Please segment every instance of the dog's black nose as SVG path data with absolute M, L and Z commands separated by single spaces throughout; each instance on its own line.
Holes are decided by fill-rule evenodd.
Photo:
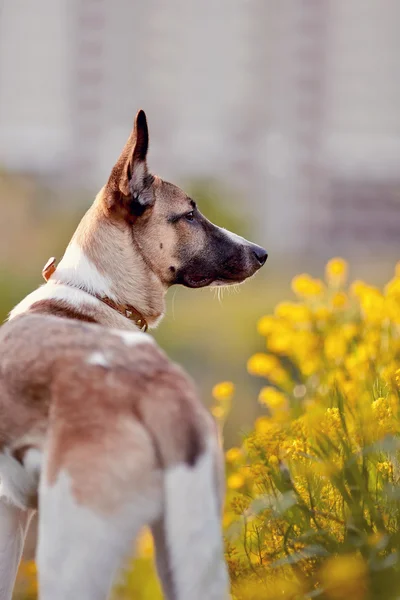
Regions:
M 265 249 L 259 246 L 254 246 L 253 249 L 253 253 L 260 265 L 261 266 L 263 266 L 268 258 L 268 254 Z

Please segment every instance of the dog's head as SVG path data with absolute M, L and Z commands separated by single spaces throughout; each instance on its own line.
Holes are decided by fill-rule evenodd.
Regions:
M 104 197 L 108 214 L 112 219 L 122 220 L 130 226 L 132 233 L 132 241 L 149 267 L 167 287 L 177 283 L 193 288 L 214 285 L 225 285 L 239 283 L 251 276 L 266 262 L 267 254 L 264 249 L 228 231 L 213 224 L 202 215 L 194 200 L 178 187 L 149 173 L 146 160 L 148 148 L 148 130 L 145 112 L 139 111 L 136 117 L 133 130 L 110 176 Z

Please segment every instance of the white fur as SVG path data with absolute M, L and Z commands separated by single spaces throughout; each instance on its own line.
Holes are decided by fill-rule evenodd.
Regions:
M 212 439 L 208 448 L 198 459 L 194 466 L 180 464 L 168 469 L 154 489 L 140 487 L 140 477 L 134 479 L 125 499 L 119 503 L 119 508 L 105 512 L 86 506 L 74 498 L 71 478 L 65 470 L 60 472 L 55 483 L 50 485 L 42 476 L 40 487 L 39 539 L 37 557 L 40 592 L 40 600 L 69 600 L 74 597 L 89 600 L 104 600 L 109 592 L 116 575 L 128 553 L 132 551 L 134 540 L 143 525 L 151 525 L 156 544 L 157 566 L 166 600 L 226 600 L 229 596 L 228 576 L 223 556 L 219 501 L 216 483 L 216 467 L 213 449 L 217 442 Z M 106 489 L 99 493 L 114 494 Z
M 6 448 L 0 455 L 1 496 L 19 508 L 25 510 L 29 505 L 29 499 L 36 494 L 38 483 L 38 479 L 40 472 L 40 451 L 33 449 L 27 451 L 24 458 L 24 466 L 12 456 Z
M 212 442 L 204 454 L 200 456 L 194 466 L 179 464 L 168 470 L 165 475 L 165 511 L 164 522 L 165 542 L 157 548 L 160 577 L 162 578 L 162 564 L 168 563 L 172 574 L 173 600 L 224 600 L 229 598 L 228 576 L 224 559 L 218 493 L 216 482 L 216 467 Z M 165 546 L 168 553 L 168 559 L 162 556 Z
M 0 489 L 0 600 L 11 600 L 14 583 L 23 548 L 26 532 L 32 515 L 34 511 L 27 509 L 30 496 L 34 495 L 37 490 L 40 467 L 40 460 L 41 454 L 39 450 L 31 449 L 26 452 L 23 466 L 6 450 L 0 454 L 0 476 L 1 480 Z
M 145 342 L 154 344 L 155 342 L 153 338 L 147 334 L 143 332 L 139 331 L 127 331 L 115 329 L 110 329 L 109 331 L 114 334 L 121 338 L 126 345 L 130 347 L 140 344 Z
M 42 450 L 35 448 L 29 448 L 25 453 L 23 459 L 23 463 L 26 470 L 33 479 L 36 485 L 38 485 L 41 472 L 42 462 Z
M 69 245 L 53 276 L 55 280 L 65 284 L 72 284 L 76 287 L 86 289 L 89 293 L 101 296 L 106 296 L 116 301 L 115 295 L 112 291 L 112 281 L 108 276 L 101 274 L 76 241 L 72 240 Z
M 107 368 L 110 366 L 109 362 L 104 354 L 100 352 L 92 352 L 94 353 L 90 354 L 86 362 L 90 365 L 103 366 L 101 367 Z
M 126 556 L 133 548 L 133 541 L 144 524 L 157 518 L 161 509 L 161 498 L 141 497 L 139 489 L 134 502 L 121 507 L 119 511 L 105 514 L 93 510 L 77 502 L 73 496 L 70 477 L 66 471 L 59 473 L 56 483 L 50 486 L 42 479 L 40 491 L 39 538 L 37 558 L 40 592 L 40 600 L 103 600 L 107 597 L 114 579 Z M 134 481 L 131 487 L 134 491 Z
M 89 305 L 94 307 L 98 306 L 100 301 L 96 298 L 84 291 L 68 285 L 58 284 L 49 281 L 49 282 L 41 286 L 26 297 L 10 312 L 9 319 L 11 319 L 27 311 L 35 303 L 42 300 L 50 300 L 48 299 L 64 301 L 73 308 L 78 308 L 83 305 Z
M 0 600 L 11 600 L 16 576 L 23 549 L 26 534 L 33 511 L 23 510 L 14 505 L 6 498 L 2 497 L 2 486 L 0 486 Z

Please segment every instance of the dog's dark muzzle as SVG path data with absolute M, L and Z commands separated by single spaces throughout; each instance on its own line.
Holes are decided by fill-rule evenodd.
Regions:
M 180 283 L 188 287 L 202 287 L 213 285 L 233 284 L 242 282 L 256 273 L 266 262 L 268 255 L 264 248 L 240 238 L 229 235 L 223 230 L 213 226 L 212 233 L 208 238 L 208 244 L 204 249 L 180 268 L 176 274 L 174 283 Z

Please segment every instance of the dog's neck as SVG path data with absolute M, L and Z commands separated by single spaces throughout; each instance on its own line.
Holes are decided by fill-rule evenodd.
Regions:
M 134 323 L 97 299 L 107 297 L 116 304 L 132 306 L 142 315 L 150 326 L 157 325 L 164 312 L 164 297 L 167 289 L 147 264 L 133 238 L 132 230 L 128 223 L 121 221 L 114 221 L 106 217 L 102 202 L 103 189 L 80 223 L 61 261 L 45 286 L 30 295 L 12 311 L 11 318 L 29 308 L 29 299 L 32 303 L 39 301 L 52 300 L 67 303 L 69 308 L 76 310 L 104 325 L 132 328 Z

